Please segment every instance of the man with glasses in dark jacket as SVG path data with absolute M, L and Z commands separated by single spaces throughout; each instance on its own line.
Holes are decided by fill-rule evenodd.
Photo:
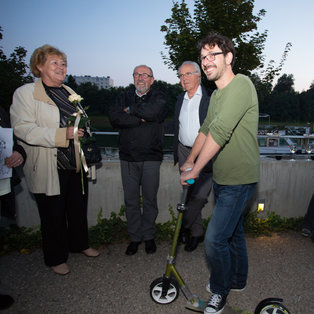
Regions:
M 166 97 L 162 92 L 150 89 L 154 81 L 153 70 L 145 65 L 140 65 L 134 68 L 133 75 L 135 91 L 125 91 L 119 94 L 114 104 L 109 110 L 109 118 L 113 127 L 119 129 L 119 153 L 127 223 L 127 228 L 131 241 L 126 250 L 126 255 L 132 255 L 137 252 L 139 244 L 144 240 L 146 253 L 150 254 L 156 252 L 156 245 L 154 239 L 156 229 L 154 224 L 158 214 L 157 199 L 157 194 L 159 186 L 159 179 L 160 167 L 163 156 L 163 123 L 167 114 Z M 140 196 L 142 196 L 142 209 L 141 206 Z

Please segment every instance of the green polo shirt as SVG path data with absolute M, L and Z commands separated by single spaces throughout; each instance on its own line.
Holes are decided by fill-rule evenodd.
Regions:
M 199 131 L 207 135 L 209 132 L 217 144 L 221 146 L 220 150 L 213 159 L 213 178 L 216 183 L 223 185 L 234 185 L 254 183 L 259 180 L 259 164 L 260 160 L 259 149 L 257 140 L 258 118 L 258 101 L 255 88 L 250 79 L 245 75 L 237 74 L 227 86 L 219 90 L 215 90 L 211 96 L 209 110 L 206 118 Z

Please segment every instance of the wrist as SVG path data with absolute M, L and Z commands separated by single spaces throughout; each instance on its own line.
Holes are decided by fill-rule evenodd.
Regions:
M 191 155 L 190 154 L 186 160 L 186 163 L 190 163 L 194 164 L 194 162 L 195 158 Z

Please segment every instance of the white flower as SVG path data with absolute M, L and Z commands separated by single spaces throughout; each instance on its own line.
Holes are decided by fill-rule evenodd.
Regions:
M 70 102 L 75 104 L 81 102 L 83 99 L 80 95 L 76 94 L 71 94 L 68 98 Z

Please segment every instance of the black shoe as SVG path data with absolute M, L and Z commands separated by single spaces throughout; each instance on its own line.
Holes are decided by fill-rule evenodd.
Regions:
M 217 294 L 211 293 L 208 303 L 204 311 L 204 313 L 218 314 L 222 313 L 223 310 L 226 303 L 226 300 L 227 298 L 228 297 Z
M 157 246 L 156 248 L 156 244 L 154 240 L 155 239 L 150 239 L 152 240 L 146 240 L 145 243 L 145 250 L 147 254 L 151 254 L 156 252 Z
M 130 242 L 130 244 L 129 244 L 125 253 L 127 255 L 133 255 L 137 253 L 138 247 L 141 242 Z
M 204 236 L 201 236 L 197 237 L 191 237 L 190 241 L 186 244 L 184 249 L 186 249 L 184 250 L 190 252 L 196 249 L 199 243 L 203 242 L 204 238 Z
M 190 240 L 190 232 L 189 230 L 182 227 L 179 234 L 179 242 L 181 242 L 183 244 L 187 244 Z
M 0 310 L 3 310 L 8 308 L 14 303 L 14 299 L 11 296 L 7 295 L 2 295 L 1 293 L 0 298 Z

